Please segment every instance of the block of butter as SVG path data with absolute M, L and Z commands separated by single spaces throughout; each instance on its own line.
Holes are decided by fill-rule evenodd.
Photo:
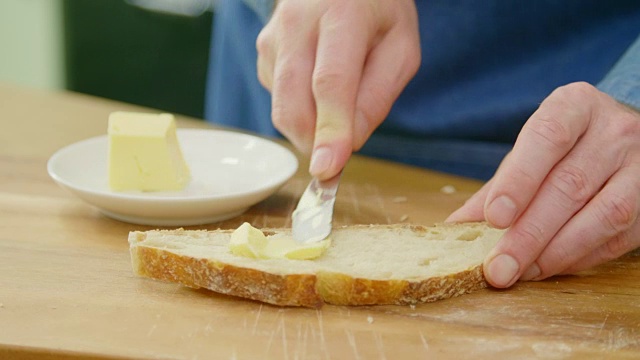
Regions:
M 180 190 L 185 187 L 191 178 L 189 168 L 184 159 L 176 134 L 176 128 L 174 116 L 170 114 L 156 114 L 125 112 L 115 112 L 109 115 L 108 134 L 109 142 L 108 165 L 109 187 L 115 191 L 137 190 L 142 191 L 161 191 Z
M 253 227 L 249 223 L 245 222 L 237 229 L 232 233 L 230 241 L 230 249 L 233 254 L 253 258 L 268 259 L 283 258 L 301 260 L 308 260 L 320 257 L 331 244 L 331 240 L 328 238 L 322 241 L 302 244 L 295 241 L 291 235 L 283 234 L 278 234 L 269 236 L 265 236 L 263 232 Z

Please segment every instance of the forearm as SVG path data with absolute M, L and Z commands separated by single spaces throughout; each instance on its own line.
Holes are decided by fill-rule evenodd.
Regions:
M 620 102 L 640 110 L 640 36 L 623 55 L 613 68 L 597 86 L 600 90 L 608 94 Z
M 271 15 L 276 1 L 274 0 L 243 0 L 245 4 L 255 12 L 259 17 L 263 23 L 267 22 Z

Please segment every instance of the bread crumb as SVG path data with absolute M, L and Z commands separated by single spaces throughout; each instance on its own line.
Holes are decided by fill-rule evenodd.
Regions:
M 441 192 L 445 194 L 453 194 L 457 192 L 457 190 L 454 186 L 450 185 L 446 185 L 441 188 L 440 191 Z
M 401 222 L 407 221 L 406 220 L 410 217 L 406 214 L 405 214 L 401 216 L 399 220 Z
M 405 196 L 397 196 L 392 199 L 393 204 L 394 203 L 403 203 L 407 201 L 407 197 Z
M 414 304 L 410 304 L 410 306 L 411 310 L 415 310 L 416 309 L 416 305 Z
M 367 316 L 367 322 L 370 324 L 372 324 L 374 321 L 373 317 L 371 316 Z

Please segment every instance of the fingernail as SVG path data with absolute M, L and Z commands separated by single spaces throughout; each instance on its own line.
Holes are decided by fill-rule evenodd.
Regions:
M 511 225 L 513 221 L 517 211 L 515 203 L 507 196 L 504 195 L 497 198 L 491 202 L 487 208 L 486 213 L 486 217 L 489 222 L 498 227 L 505 228 Z
M 314 176 L 318 175 L 329 169 L 333 159 L 333 155 L 330 149 L 326 147 L 319 147 L 313 152 L 310 163 L 309 172 Z
M 487 277 L 494 286 L 499 287 L 507 287 L 513 282 L 515 277 L 519 270 L 519 263 L 512 257 L 505 254 L 500 254 L 491 260 L 487 267 Z
M 533 263 L 523 274 L 520 278 L 520 279 L 524 281 L 528 281 L 536 278 L 541 275 L 541 271 L 539 267 L 536 263 Z

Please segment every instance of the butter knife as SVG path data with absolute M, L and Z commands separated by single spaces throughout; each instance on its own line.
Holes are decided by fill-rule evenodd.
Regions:
M 292 214 L 292 233 L 294 240 L 300 243 L 310 243 L 324 240 L 331 233 L 332 225 L 333 209 L 342 171 L 337 176 L 325 181 L 320 181 L 316 178 L 313 178 L 305 190 L 300 199 L 296 208 Z

